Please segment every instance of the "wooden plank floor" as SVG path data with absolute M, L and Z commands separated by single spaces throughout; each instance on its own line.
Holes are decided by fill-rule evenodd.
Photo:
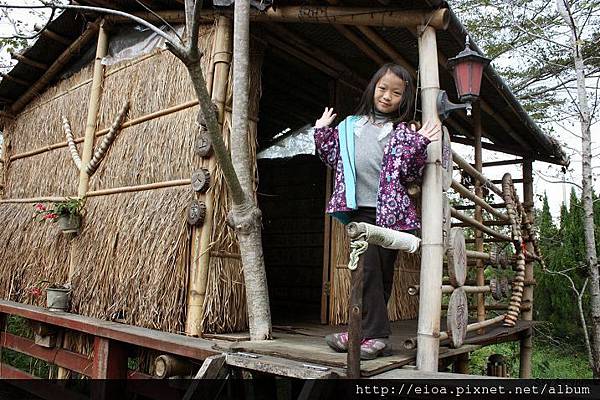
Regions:
M 338 353 L 329 348 L 324 341 L 324 336 L 330 333 L 346 330 L 342 325 L 336 327 L 314 323 L 298 323 L 292 324 L 274 325 L 273 333 L 274 341 L 245 341 L 247 333 L 220 335 L 209 335 L 215 339 L 219 339 L 215 349 L 226 351 L 262 354 L 321 365 L 345 368 L 347 353 Z M 389 356 L 361 362 L 361 372 L 363 376 L 371 376 L 415 362 L 416 350 L 406 350 L 402 345 L 405 340 L 416 335 L 417 327 L 417 320 L 407 320 L 392 323 L 392 334 L 390 338 L 392 344 L 393 354 Z M 520 332 L 531 326 L 530 322 L 521 321 L 513 328 L 503 327 L 499 324 L 489 327 L 484 335 L 479 336 L 474 332 L 470 332 L 464 345 L 458 349 L 451 349 L 446 346 L 440 346 L 440 358 L 471 352 L 481 347 L 481 345 L 510 340 L 515 340 Z M 223 339 L 232 340 L 228 342 Z

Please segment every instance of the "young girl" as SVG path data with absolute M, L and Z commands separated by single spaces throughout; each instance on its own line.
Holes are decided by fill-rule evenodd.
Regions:
M 374 74 L 363 95 L 355 115 L 347 117 L 335 128 L 328 127 L 336 117 L 332 108 L 326 108 L 321 118 L 316 121 L 314 134 L 317 152 L 322 161 L 335 171 L 334 189 L 326 211 L 345 224 L 349 222 L 364 222 L 400 231 L 412 232 L 420 227 L 416 206 L 407 193 L 407 185 L 421 180 L 427 156 L 427 147 L 430 142 L 439 139 L 440 128 L 428 122 L 419 130 L 403 121 L 408 120 L 411 114 L 415 92 L 411 75 L 402 67 L 392 63 L 384 65 Z M 391 353 L 391 347 L 388 340 L 391 331 L 387 311 L 387 303 L 391 293 L 397 250 L 386 249 L 375 245 L 370 245 L 363 255 L 364 266 L 361 359 L 371 359 Z M 328 345 L 336 351 L 345 352 L 348 348 L 348 332 L 329 335 L 325 338 Z

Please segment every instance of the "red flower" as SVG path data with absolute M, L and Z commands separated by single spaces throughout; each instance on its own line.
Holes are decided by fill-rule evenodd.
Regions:
M 58 218 L 58 214 L 52 213 L 48 213 L 50 214 L 45 214 L 42 218 L 47 220 L 50 219 L 54 219 Z
M 36 287 L 30 289 L 30 292 L 33 297 L 37 297 L 41 296 L 43 292 L 42 291 L 40 288 Z
M 34 207 L 36 211 L 40 211 L 41 212 L 46 211 L 47 208 L 42 204 L 41 203 L 37 203 Z

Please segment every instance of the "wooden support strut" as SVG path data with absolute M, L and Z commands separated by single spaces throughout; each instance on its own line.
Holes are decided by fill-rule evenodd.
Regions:
M 44 71 L 48 69 L 49 65 L 35 61 L 23 55 L 17 53 L 13 51 L 11 51 L 9 52 L 12 58 L 24 63 L 35 68 L 36 68 L 40 69 Z
M 479 329 L 485 327 L 495 324 L 504 320 L 504 314 L 491 319 L 475 323 L 469 324 L 467 326 L 467 332 L 471 332 Z M 414 349 L 417 345 L 417 337 L 407 339 L 403 344 L 406 350 Z M 443 331 L 439 333 L 439 341 L 445 340 L 449 338 L 448 332 Z
M 462 169 L 472 177 L 479 180 L 482 185 L 490 189 L 495 193 L 502 198 L 504 198 L 503 191 L 499 188 L 474 168 L 466 161 L 455 151 L 453 149 L 453 159 L 455 163 L 459 165 Z
M 507 220 L 510 218 L 505 214 L 498 211 L 492 207 L 486 202 L 481 198 L 474 194 L 460 183 L 453 179 L 451 187 L 457 191 L 461 196 L 468 199 L 472 201 L 483 208 L 490 213 L 501 220 Z
M 485 233 L 503 241 L 512 242 L 512 238 L 508 236 L 501 233 L 497 232 L 481 223 L 470 217 L 460 213 L 455 209 L 451 207 L 451 215 L 452 217 L 460 220 Z

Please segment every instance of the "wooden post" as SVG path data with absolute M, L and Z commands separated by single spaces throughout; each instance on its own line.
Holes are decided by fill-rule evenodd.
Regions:
M 194 228 L 192 235 L 192 256 L 190 266 L 190 275 L 187 305 L 186 335 L 196 336 L 200 334 L 200 327 L 206 290 L 210 257 L 209 247 L 213 223 L 214 191 L 211 187 L 205 195 L 206 215 L 202 228 Z M 217 23 L 213 56 L 212 101 L 216 104 L 218 111 L 218 123 L 222 127 L 225 112 L 225 106 L 230 65 L 232 53 L 232 22 L 228 17 L 220 16 Z M 216 163 L 215 157 L 211 156 L 203 165 L 208 169 L 211 175 L 214 174 Z
M 349 315 L 349 336 L 348 343 L 347 364 L 348 378 L 355 379 L 360 378 L 360 351 L 362 335 L 362 306 L 363 288 L 364 266 L 364 257 L 361 255 L 358 262 L 358 266 L 351 274 L 350 304 Z
M 442 223 L 442 186 L 441 141 L 437 140 L 429 145 L 422 189 L 422 251 L 418 323 L 418 345 L 416 365 L 419 370 L 435 372 L 438 368 L 439 342 L 441 307 L 441 296 L 443 252 Z M 439 79 L 437 53 L 436 33 L 435 28 L 418 26 L 419 59 L 421 86 L 422 120 L 440 124 L 436 102 L 439 91 Z
M 475 169 L 482 174 L 482 144 L 481 107 L 479 101 L 475 101 L 473 105 L 472 116 L 473 114 L 473 132 L 475 145 L 474 149 Z M 485 321 L 485 295 L 481 293 L 477 295 L 477 321 Z M 484 264 L 482 259 L 476 259 L 476 284 L 480 286 L 484 284 Z M 484 248 L 483 233 L 481 230 L 475 230 L 475 251 L 482 252 Z M 481 205 L 475 204 L 475 220 L 482 224 L 483 218 Z M 475 183 L 475 196 L 483 198 L 482 186 L 482 182 L 476 178 Z M 477 334 L 484 334 L 484 329 L 482 328 Z
M 469 353 L 463 353 L 456 356 L 453 367 L 453 371 L 454 373 L 463 374 L 468 374 L 469 372 Z
M 531 378 L 532 364 L 532 340 L 533 330 L 530 328 L 523 332 L 520 342 L 520 360 L 519 377 L 524 379 Z M 532 174 L 533 172 L 531 159 L 525 159 L 523 163 L 523 183 L 524 205 L 528 220 L 533 223 L 533 179 Z M 529 306 L 528 310 L 522 312 L 521 316 L 522 320 L 531 321 L 533 314 L 533 286 L 529 285 L 524 287 L 522 300 L 522 304 Z M 533 270 L 533 262 L 528 262 L 525 267 L 525 281 L 531 281 L 534 279 Z M 530 240 L 527 243 L 527 251 L 532 254 L 534 253 L 533 244 Z
M 93 362 L 92 378 L 94 379 L 91 389 L 90 399 L 95 400 L 103 400 L 107 399 L 120 398 L 124 392 L 125 379 L 127 378 L 127 364 L 128 358 L 123 344 L 111 340 L 106 338 L 96 336 L 94 339 Z

